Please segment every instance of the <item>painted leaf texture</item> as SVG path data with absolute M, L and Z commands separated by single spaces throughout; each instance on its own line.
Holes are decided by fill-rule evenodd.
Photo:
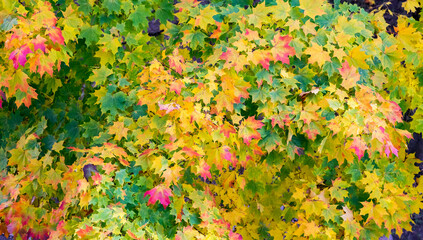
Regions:
M 324 0 L 274 1 L 183 0 L 179 1 L 80 0 L 59 2 L 34 0 L 30 1 L 0 1 L 0 165 L 0 233 L 26 239 L 354 239 L 374 239 L 411 230 L 410 215 L 422 209 L 418 149 L 407 149 L 407 141 L 414 147 L 423 128 L 423 45 L 421 21 L 399 16 L 395 31 L 388 34 L 383 9 L 368 13 L 353 4 L 330 4 Z M 407 11 L 416 11 L 423 2 L 410 0 L 403 3 Z M 403 112 L 414 112 L 414 116 L 403 116 Z

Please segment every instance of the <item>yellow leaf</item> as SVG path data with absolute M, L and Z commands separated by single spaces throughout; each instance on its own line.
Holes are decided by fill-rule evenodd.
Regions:
M 375 72 L 373 76 L 371 78 L 373 81 L 373 85 L 378 88 L 381 89 L 383 88 L 383 84 L 386 83 L 387 83 L 387 79 L 384 73 L 383 73 L 379 71 L 375 70 Z
M 373 219 L 376 224 L 380 227 L 382 227 L 382 225 L 385 221 L 385 217 L 390 214 L 386 213 L 386 209 L 381 206 L 380 204 L 376 204 L 376 205 L 372 202 L 362 202 L 363 207 L 360 211 L 360 215 L 364 215 L 368 214 L 367 222 L 368 222 Z
M 359 45 L 351 50 L 348 56 L 348 60 L 349 59 L 351 64 L 362 69 L 369 69 L 369 65 L 364 61 L 370 57 L 364 53 L 366 52 L 362 51 L 361 52 L 361 48 Z
M 314 36 L 314 35 L 318 34 L 317 33 L 315 28 L 317 27 L 317 25 L 313 23 L 310 20 L 308 21 L 301 27 L 303 30 L 305 34 L 306 35 L 310 34 Z
M 52 150 L 57 152 L 58 153 L 63 149 L 65 148 L 63 146 L 64 140 L 61 141 L 57 142 L 56 141 L 53 145 Z
M 300 5 L 300 9 L 304 10 L 304 15 L 309 16 L 314 19 L 317 16 L 324 15 L 325 13 L 324 9 L 323 11 L 324 6 L 327 2 L 324 0 L 301 0 L 299 1 Z
M 324 50 L 322 46 L 321 46 L 316 43 L 312 42 L 312 46 L 308 48 L 304 51 L 305 54 L 309 54 L 310 56 L 309 60 L 308 58 L 308 63 L 313 64 L 313 63 L 317 63 L 321 68 L 326 61 L 329 61 L 330 63 L 331 59 L 328 52 Z
M 201 10 L 200 9 L 200 14 L 196 17 L 195 24 L 195 26 L 200 26 L 201 29 L 206 30 L 207 30 L 207 26 L 210 24 L 211 25 L 215 25 L 215 21 L 212 17 L 218 13 L 213 9 L 210 6 L 210 5 L 205 8 Z
M 115 140 L 119 141 L 123 138 L 121 137 L 125 138 L 127 137 L 127 133 L 129 129 L 124 127 L 124 123 L 122 122 L 114 122 L 114 124 L 113 125 L 109 127 L 109 133 L 113 135 L 114 133 L 115 135 Z
M 310 218 L 312 214 L 315 214 L 317 216 L 321 215 L 322 210 L 324 209 L 324 205 L 322 201 L 315 200 L 311 200 L 307 199 L 304 203 L 303 202 L 300 209 L 304 210 L 307 218 L 308 219 Z
M 416 51 L 417 49 L 416 45 L 422 41 L 422 35 L 412 24 L 408 24 L 408 23 L 407 19 L 403 17 L 399 17 L 398 22 L 398 27 L 394 28 L 397 33 L 396 39 L 403 45 L 403 47 L 410 51 Z
M 418 1 L 416 0 L 406 0 L 406 1 L 402 3 L 402 7 L 403 7 L 405 11 L 410 12 L 415 12 L 417 7 L 418 9 L 420 6 Z
M 301 201 L 301 200 L 305 199 L 305 197 L 304 190 L 300 188 L 296 188 L 296 190 L 292 197 Z
M 316 236 L 320 231 L 320 230 L 317 224 L 313 221 L 313 222 L 304 223 L 305 227 L 304 232 L 304 236 Z
M 248 22 L 256 27 L 261 28 L 263 22 L 269 22 L 269 17 L 267 16 L 270 11 L 271 8 L 265 6 L 265 2 L 263 2 L 259 4 L 254 8 L 252 10 L 252 14 L 251 14 L 247 16 Z

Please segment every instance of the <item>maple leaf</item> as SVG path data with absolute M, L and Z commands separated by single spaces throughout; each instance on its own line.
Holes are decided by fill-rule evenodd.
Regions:
M 19 63 L 23 68 L 27 60 L 26 58 L 27 54 L 32 53 L 32 52 L 28 45 L 25 44 L 18 49 L 15 50 L 10 54 L 9 59 L 13 61 L 14 68 L 16 69 L 19 67 Z
M 251 140 L 254 139 L 260 139 L 261 137 L 260 133 L 256 130 L 264 126 L 264 124 L 259 120 L 254 120 L 256 119 L 252 116 L 242 122 L 239 128 L 238 134 L 243 140 L 245 144 L 249 145 Z
M 237 72 L 241 71 L 248 62 L 247 63 L 247 59 L 244 55 L 240 55 L 238 51 L 237 51 L 233 48 L 227 48 L 227 51 L 222 53 L 219 59 L 226 60 L 225 67 L 225 68 L 229 68 L 234 67 L 234 68 Z
M 181 171 L 183 170 L 179 165 L 175 165 L 172 167 L 167 169 L 163 172 L 162 176 L 165 180 L 164 182 L 165 186 L 170 186 L 171 183 L 176 184 L 177 184 L 178 180 L 182 175 L 181 176 Z
M 39 35 L 37 35 L 37 37 L 31 41 L 34 46 L 34 52 L 35 52 L 39 49 L 45 53 L 46 53 L 46 48 L 45 43 L 47 40 Z
M 369 57 L 364 51 L 361 51 L 361 46 L 357 46 L 350 51 L 348 56 L 347 56 L 349 60 L 353 65 L 362 69 L 369 69 L 369 65 L 367 64 L 365 60 L 370 58 Z
M 360 215 L 364 216 L 364 215 L 368 214 L 367 222 L 368 222 L 373 219 L 376 224 L 380 227 L 382 227 L 382 225 L 385 221 L 385 217 L 389 215 L 386 210 L 387 209 L 383 208 L 380 204 L 375 204 L 372 202 L 361 202 L 361 203 L 363 206 L 360 211 Z
M 218 94 L 218 95 L 214 97 L 214 99 L 216 102 L 216 107 L 219 112 L 222 112 L 225 107 L 226 109 L 226 110 L 231 112 L 234 110 L 233 106 L 236 101 L 235 97 L 232 93 L 225 91 L 223 91 Z
M 220 132 L 223 133 L 226 138 L 229 138 L 230 137 L 230 133 L 236 133 L 236 131 L 233 126 L 228 123 L 229 122 L 224 122 L 220 127 Z
M 288 35 L 282 36 L 278 32 L 274 37 L 272 41 L 273 48 L 271 50 L 274 59 L 283 62 L 281 63 L 289 64 L 289 56 L 291 56 L 295 55 L 295 50 L 293 47 L 289 46 L 289 44 L 292 38 Z
M 175 70 L 177 73 L 182 74 L 182 70 L 183 72 L 186 68 L 185 61 L 182 55 L 180 54 L 179 53 L 179 49 L 177 48 L 176 47 L 174 51 L 173 51 L 171 56 L 169 56 L 169 67 Z
M 105 172 L 106 175 L 108 175 L 112 172 L 114 172 L 117 168 L 117 166 L 111 163 L 105 163 L 102 167 L 102 168 Z
M 123 138 L 121 137 L 125 138 L 127 137 L 127 133 L 129 129 L 124 127 L 124 123 L 122 122 L 114 122 L 114 124 L 113 125 L 109 127 L 109 133 L 113 135 L 114 133 L 115 135 L 115 140 L 119 141 Z
M 249 40 L 247 41 L 251 41 L 260 40 L 261 39 L 258 34 L 258 32 L 247 28 L 245 31 L 244 36 Z
M 214 25 L 215 24 L 215 20 L 213 18 L 214 15 L 218 14 L 215 10 L 210 7 L 212 5 L 210 5 L 205 8 L 201 10 L 199 15 L 197 15 L 195 22 L 195 26 L 200 26 L 201 29 L 206 30 L 207 30 L 207 27 L 210 23 L 210 25 Z
M 93 230 L 93 227 L 91 226 L 85 225 L 85 228 L 78 229 L 76 232 L 77 235 L 81 238 L 83 238 L 90 234 Z
M 366 143 L 359 137 L 353 137 L 353 141 L 350 148 L 354 150 L 359 160 L 364 156 L 364 153 L 367 148 Z
M 402 113 L 401 108 L 396 102 L 392 101 L 386 101 L 379 106 L 378 109 L 388 120 L 391 124 L 395 125 L 396 122 L 401 123 L 402 121 Z
M 33 73 L 37 67 L 37 71 L 40 75 L 42 77 L 46 71 L 52 78 L 53 76 L 53 70 L 54 62 L 52 58 L 44 54 L 42 54 L 36 53 L 35 57 L 31 58 L 28 62 L 30 63 L 30 69 Z
M 159 185 L 152 189 L 146 192 L 145 191 L 144 198 L 148 195 L 150 195 L 147 205 L 154 204 L 155 204 L 158 199 L 163 206 L 165 210 L 170 203 L 170 201 L 169 197 L 173 195 L 170 188 L 168 188 L 163 185 Z
M 348 90 L 353 87 L 357 85 L 356 84 L 360 79 L 360 75 L 355 67 L 349 65 L 347 61 L 346 61 L 342 64 L 342 68 L 338 68 L 339 72 L 343 78 L 341 85 L 342 86 L 347 90 Z
M 59 170 L 55 170 L 52 168 L 47 172 L 45 173 L 47 177 L 45 181 L 45 183 L 50 184 L 52 185 L 53 189 L 57 190 L 58 185 L 62 180 L 61 171 Z
M 185 83 L 181 80 L 177 80 L 173 82 L 172 82 L 169 87 L 170 92 L 171 91 L 173 91 L 177 94 L 180 95 L 182 87 L 183 88 L 185 88 Z
M 94 185 L 98 185 L 100 184 L 102 180 L 102 176 L 97 172 L 95 172 L 95 174 L 90 177 L 93 179 L 94 183 Z
M 233 167 L 236 167 L 238 160 L 234 153 L 230 151 L 232 149 L 228 146 L 224 146 L 221 148 L 222 154 L 221 152 L 221 157 L 226 160 L 230 162 L 231 162 Z M 218 166 L 219 168 L 222 166 Z
M 391 141 L 388 141 L 385 145 L 385 153 L 387 157 L 390 157 L 390 154 L 391 152 L 398 157 L 398 151 L 393 145 Z
M 321 68 L 325 62 L 329 62 L 332 60 L 331 59 L 328 52 L 324 50 L 322 46 L 321 46 L 316 43 L 312 42 L 312 46 L 308 48 L 304 51 L 305 54 L 309 54 L 310 56 L 309 60 L 308 58 L 308 63 L 313 64 L 313 63 L 317 63 Z
M 314 222 L 307 222 L 309 223 L 304 223 L 305 227 L 304 232 L 304 236 L 316 236 L 320 231 L 320 229 L 318 225 Z
M 78 183 L 77 191 L 78 193 L 85 192 L 88 190 L 89 186 L 90 186 L 88 181 L 85 179 L 81 179 L 77 181 Z
M 188 147 L 183 147 L 182 150 L 185 153 L 189 156 L 192 157 L 199 157 L 203 155 L 199 153 L 193 149 Z
M 323 11 L 323 5 L 327 2 L 324 0 L 317 0 L 313 1 L 307 0 L 301 0 L 299 1 L 300 5 L 300 9 L 304 10 L 304 15 L 309 16 L 314 19 L 317 16 L 324 15 L 325 13 L 324 9 Z
M 210 171 L 210 167 L 205 161 L 201 161 L 199 164 L 197 172 L 197 174 L 201 174 L 200 175 L 204 180 L 209 179 L 211 180 L 212 178 Z
M 343 211 L 344 209 L 345 215 L 344 213 L 341 217 L 344 221 L 345 222 L 350 222 L 354 220 L 353 212 L 347 207 L 349 206 L 343 206 Z
M 255 65 L 261 64 L 264 69 L 269 70 L 270 65 L 270 61 L 273 61 L 274 59 L 272 54 L 270 51 L 262 49 L 259 49 L 248 55 L 250 61 Z
M 53 28 L 49 28 L 46 32 L 46 34 L 48 34 L 53 43 L 59 43 L 60 45 L 64 45 L 64 40 L 61 29 L 56 27 L 51 27 Z

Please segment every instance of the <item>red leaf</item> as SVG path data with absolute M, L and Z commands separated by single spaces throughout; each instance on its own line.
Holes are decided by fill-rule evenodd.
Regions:
M 54 42 L 52 43 L 58 43 L 62 45 L 64 45 L 64 39 L 62 35 L 62 32 L 60 28 L 53 27 L 49 29 L 48 28 L 47 33 L 52 41 Z
M 109 175 L 110 173 L 115 171 L 117 167 L 115 167 L 117 166 L 111 163 L 107 163 L 103 165 L 102 168 L 105 172 L 106 175 Z
M 26 44 L 15 50 L 10 54 L 9 59 L 13 61 L 14 68 L 16 69 L 19 67 L 19 63 L 23 68 L 27 60 L 26 58 L 27 54 L 32 53 L 31 49 Z
M 173 196 L 170 188 L 167 188 L 162 185 L 159 185 L 152 189 L 146 192 L 145 191 L 144 198 L 148 195 L 150 195 L 149 201 L 148 201 L 147 205 L 154 204 L 155 204 L 158 199 L 163 206 L 165 210 L 170 203 L 170 201 L 169 197 L 172 196 Z
M 196 152 L 196 151 L 192 149 L 187 147 L 183 147 L 182 151 L 188 155 L 188 156 L 193 157 L 198 157 L 202 155 Z
M 292 38 L 290 36 L 286 35 L 287 36 L 282 36 L 278 33 L 279 34 L 275 35 L 273 40 L 272 41 L 273 47 L 271 50 L 273 56 L 275 60 L 279 60 L 283 63 L 289 64 L 289 56 L 291 56 L 295 55 L 295 50 L 293 47 L 289 46 L 289 44 Z
M 94 181 L 94 185 L 99 185 L 101 183 L 102 177 L 97 171 L 92 177 L 93 181 Z

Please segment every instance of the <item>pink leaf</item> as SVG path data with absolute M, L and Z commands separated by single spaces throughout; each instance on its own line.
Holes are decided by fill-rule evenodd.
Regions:
M 161 111 L 162 110 L 166 110 L 166 114 L 167 114 L 172 111 L 175 110 L 176 110 L 180 109 L 180 105 L 179 105 L 175 103 L 164 104 L 158 103 L 158 105 Z
M 148 195 L 150 195 L 147 205 L 154 204 L 155 204 L 158 199 L 163 206 L 165 210 L 170 203 L 170 201 L 169 197 L 172 196 L 173 196 L 170 188 L 167 188 L 162 185 L 159 185 L 152 189 L 146 192 L 145 191 L 144 198 Z
M 16 69 L 19 67 L 19 63 L 23 68 L 27 60 L 26 58 L 27 54 L 32 53 L 31 49 L 25 44 L 18 49 L 14 50 L 10 55 L 9 59 L 13 61 L 14 68 Z
M 199 165 L 198 174 L 200 174 L 200 176 L 204 179 L 212 179 L 212 177 L 210 171 L 210 167 L 206 162 L 202 161 Z
M 391 152 L 398 157 L 398 151 L 393 145 L 391 141 L 388 141 L 385 145 L 385 153 L 388 158 L 390 157 L 390 154 Z
M 35 52 L 39 49 L 45 53 L 46 52 L 46 48 L 45 43 L 47 40 L 39 35 L 34 39 L 32 39 L 32 42 L 34 46 L 34 52 Z
M 238 160 L 235 155 L 235 154 L 230 151 L 232 149 L 228 146 L 223 146 L 222 151 L 223 149 L 223 153 L 221 153 L 221 157 L 226 160 L 230 162 L 231 162 L 233 167 L 237 167 L 236 166 L 238 162 Z

